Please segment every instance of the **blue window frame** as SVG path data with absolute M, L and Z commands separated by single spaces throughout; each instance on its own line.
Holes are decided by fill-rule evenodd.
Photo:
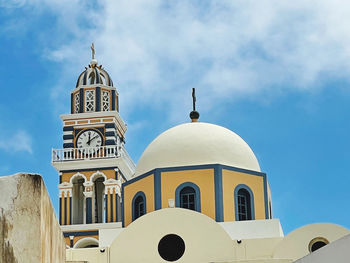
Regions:
M 255 219 L 254 208 L 254 197 L 252 192 L 250 188 L 246 185 L 241 184 L 236 187 L 234 191 L 235 213 L 236 222 L 237 221 L 249 220 L 253 220 Z
M 192 210 L 200 212 L 201 211 L 200 196 L 200 190 L 198 186 L 193 183 L 189 182 L 187 182 L 180 185 L 176 188 L 175 195 L 175 203 L 176 207 L 178 207 Z
M 145 214 L 146 214 L 146 198 L 144 193 L 140 191 L 141 192 L 136 193 L 132 201 L 132 219 L 133 221 Z
M 182 208 L 186 208 L 191 210 L 195 210 L 195 191 L 192 187 L 186 186 L 188 187 L 184 187 L 180 192 L 180 207 Z

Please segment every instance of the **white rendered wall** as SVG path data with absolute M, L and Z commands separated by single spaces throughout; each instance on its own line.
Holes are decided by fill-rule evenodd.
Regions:
M 350 235 L 348 235 L 327 245 L 303 258 L 296 261 L 294 262 L 297 263 L 349 263 L 350 261 Z
M 232 240 L 245 239 L 271 238 L 279 238 L 284 236 L 282 228 L 279 219 L 271 219 L 269 220 L 251 220 L 243 221 L 221 222 L 219 223 L 230 236 Z

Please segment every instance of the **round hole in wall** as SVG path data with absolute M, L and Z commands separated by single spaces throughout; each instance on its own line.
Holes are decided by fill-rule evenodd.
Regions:
M 158 244 L 158 252 L 159 254 L 164 260 L 169 261 L 175 261 L 181 258 L 183 255 L 185 251 L 185 243 L 183 239 L 179 236 L 175 234 L 168 234 L 161 239 Z
M 317 237 L 313 239 L 312 239 L 309 244 L 309 251 L 312 252 L 313 252 L 323 247 L 328 244 L 329 244 L 329 241 L 326 239 L 322 237 Z

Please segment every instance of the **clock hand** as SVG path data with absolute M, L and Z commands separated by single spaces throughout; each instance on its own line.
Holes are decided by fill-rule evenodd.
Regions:
M 91 135 L 89 131 L 88 135 L 89 135 L 88 139 L 87 144 L 90 145 L 91 139 L 90 140 Z
M 90 142 L 95 139 L 99 137 L 97 134 L 95 137 L 91 138 Z
M 95 137 L 94 135 L 94 137 L 90 139 L 90 137 L 87 143 L 89 146 L 91 142 L 91 141 L 99 137 L 97 134 Z

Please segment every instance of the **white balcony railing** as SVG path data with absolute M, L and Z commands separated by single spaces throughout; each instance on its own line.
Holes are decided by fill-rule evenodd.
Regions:
M 52 163 L 60 163 L 70 161 L 86 160 L 107 159 L 114 158 L 118 158 L 124 162 L 128 168 L 130 174 L 134 174 L 136 167 L 134 163 L 123 145 L 118 147 L 117 145 L 111 145 L 107 146 L 103 146 L 94 148 L 95 147 L 79 148 L 80 149 L 74 148 L 52 149 Z
M 79 149 L 75 148 L 53 149 L 52 150 L 52 162 L 59 162 L 79 160 L 94 159 L 116 158 L 120 156 L 120 154 L 117 149 L 117 145 L 112 145 L 108 146 L 103 146 L 95 148 L 94 147 L 80 148 Z

